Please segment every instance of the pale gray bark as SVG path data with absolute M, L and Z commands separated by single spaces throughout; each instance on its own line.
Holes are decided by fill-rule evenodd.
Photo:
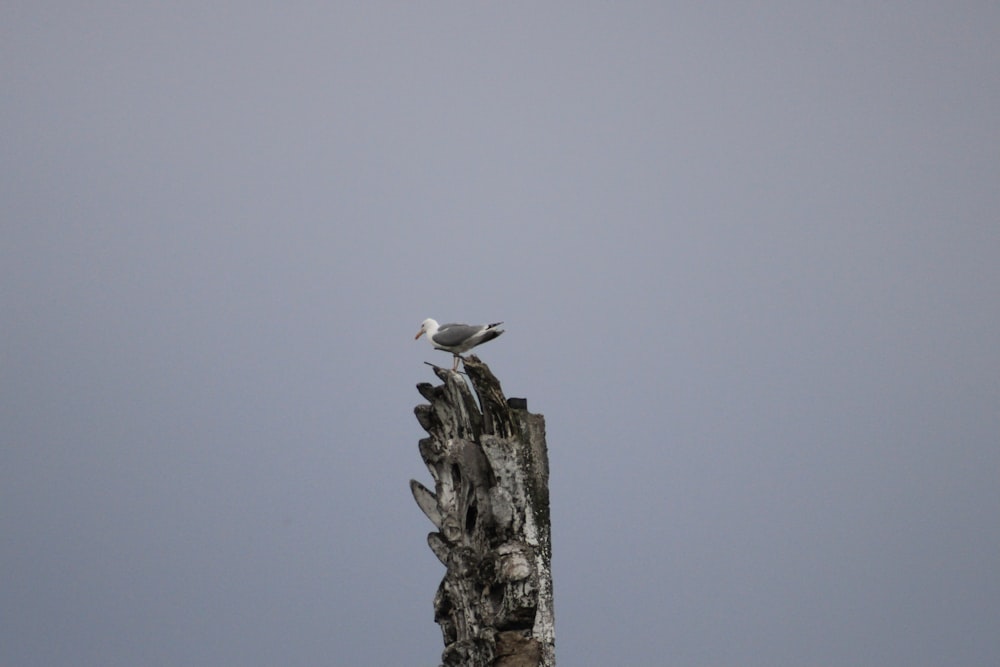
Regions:
M 410 488 L 419 507 L 438 529 L 427 536 L 430 548 L 447 569 L 434 600 L 435 621 L 441 626 L 445 647 L 441 660 L 445 667 L 550 667 L 555 665 L 547 454 L 544 417 L 510 406 L 490 369 L 473 355 L 463 364 L 474 391 L 460 373 L 434 367 L 443 385 L 420 384 L 416 388 L 429 403 L 414 408 L 417 419 L 430 436 L 421 440 L 418 447 L 434 481 L 433 492 L 413 479 Z

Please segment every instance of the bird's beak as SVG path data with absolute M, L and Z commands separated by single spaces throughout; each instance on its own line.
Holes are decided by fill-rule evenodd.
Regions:
M 415 337 L 414 340 L 416 340 L 420 338 L 425 332 L 424 329 L 421 329 Z

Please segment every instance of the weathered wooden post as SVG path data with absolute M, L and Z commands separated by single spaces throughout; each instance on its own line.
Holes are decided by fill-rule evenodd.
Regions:
M 476 396 L 460 373 L 437 367 L 433 369 L 444 385 L 418 384 L 418 392 L 431 403 L 415 407 L 416 418 L 430 436 L 419 441 L 419 451 L 434 480 L 434 492 L 412 479 L 411 488 L 417 504 L 438 530 L 427 537 L 431 550 L 447 569 L 434 600 L 435 621 L 441 626 L 445 647 L 441 660 L 445 667 L 552 667 L 555 663 L 547 450 L 543 415 L 528 413 L 525 399 L 505 399 L 499 381 L 477 357 L 469 356 L 463 364 Z

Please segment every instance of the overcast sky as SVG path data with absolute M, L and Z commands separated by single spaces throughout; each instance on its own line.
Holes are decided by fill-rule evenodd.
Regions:
M 409 496 L 408 480 L 431 481 L 418 455 L 417 382 L 436 381 L 424 361 L 448 364 L 449 356 L 413 339 L 422 320 L 507 323 L 505 336 L 479 349 L 510 395 L 546 416 L 551 474 L 557 657 L 566 666 L 982 666 L 1000 664 L 1000 5 L 988 2 L 360 3 L 78 3 L 11 0 L 0 5 L 0 664 L 12 667 L 256 666 L 430 667 L 443 649 L 431 602 L 444 570 L 424 542 L 432 527 Z

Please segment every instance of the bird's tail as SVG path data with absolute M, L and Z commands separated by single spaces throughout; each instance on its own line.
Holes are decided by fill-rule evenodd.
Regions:
M 490 328 L 483 332 L 482 338 L 477 345 L 490 341 L 500 336 L 505 331 L 501 329 Z

